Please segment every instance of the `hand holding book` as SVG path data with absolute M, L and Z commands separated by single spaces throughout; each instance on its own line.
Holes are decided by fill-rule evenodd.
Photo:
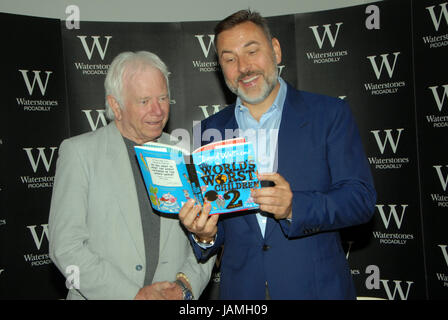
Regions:
M 211 203 L 205 203 L 203 207 L 194 204 L 194 201 L 188 201 L 182 208 L 179 214 L 179 218 L 183 225 L 202 242 L 212 242 L 214 239 L 217 232 L 217 224 L 219 215 L 210 215 Z

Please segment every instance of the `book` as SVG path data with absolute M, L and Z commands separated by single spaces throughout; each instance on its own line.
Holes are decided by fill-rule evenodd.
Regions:
M 260 182 L 257 178 L 257 165 L 252 143 L 246 142 L 244 138 L 235 138 L 212 143 L 201 147 L 195 150 L 190 154 L 182 148 L 165 144 L 149 142 L 141 146 L 134 146 L 136 154 L 152 207 L 156 211 L 163 213 L 178 214 L 183 205 L 190 199 L 194 199 L 196 204 L 203 206 L 205 202 L 211 202 L 211 209 L 210 214 L 221 214 L 260 208 L 252 199 L 250 190 L 260 188 Z

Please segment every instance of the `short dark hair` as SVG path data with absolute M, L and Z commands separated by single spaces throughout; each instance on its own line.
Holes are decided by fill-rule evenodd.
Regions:
M 247 22 L 251 22 L 260 27 L 268 40 L 271 41 L 272 39 L 271 33 L 268 25 L 266 20 L 257 12 L 249 9 L 245 9 L 236 12 L 229 16 L 224 19 L 217 24 L 214 30 L 215 34 L 215 38 L 214 40 L 216 46 L 218 35 L 222 32 L 228 30 L 242 23 Z

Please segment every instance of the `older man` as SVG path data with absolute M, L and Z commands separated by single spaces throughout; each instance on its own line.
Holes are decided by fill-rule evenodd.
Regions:
M 169 88 L 167 67 L 155 54 L 143 52 L 126 52 L 118 55 L 111 64 L 105 81 L 106 97 L 106 115 L 113 121 L 105 127 L 63 141 L 60 147 L 50 212 L 49 225 L 50 256 L 62 273 L 78 270 L 79 282 L 74 282 L 67 299 L 188 299 L 198 298 L 208 282 L 214 260 L 198 264 L 188 240 L 177 219 L 170 219 L 156 215 L 152 211 L 134 152 L 134 146 L 150 141 L 172 143 L 170 136 L 162 132 L 169 115 Z

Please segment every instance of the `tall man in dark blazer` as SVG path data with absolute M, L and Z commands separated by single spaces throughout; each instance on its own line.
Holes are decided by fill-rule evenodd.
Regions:
M 189 203 L 184 206 L 179 217 L 190 233 L 196 256 L 204 260 L 213 255 L 220 246 L 224 244 L 221 266 L 220 299 L 354 299 L 356 295 L 349 268 L 342 248 L 338 229 L 368 222 L 373 214 L 376 195 L 370 170 L 357 128 L 347 103 L 339 99 L 296 90 L 278 76 L 277 65 L 281 60 L 281 48 L 278 40 L 272 37 L 264 19 L 256 12 L 241 10 L 221 21 L 215 29 L 215 42 L 219 60 L 227 85 L 238 97 L 236 103 L 201 122 L 201 144 L 209 143 L 206 138 L 212 136 L 216 139 L 230 138 L 225 134 L 239 129 L 241 135 L 254 142 L 259 166 L 259 179 L 273 182 L 275 186 L 267 187 L 251 191 L 254 201 L 260 204 L 260 213 L 224 217 L 218 223 L 218 215 L 208 216 L 209 205 L 200 206 Z

